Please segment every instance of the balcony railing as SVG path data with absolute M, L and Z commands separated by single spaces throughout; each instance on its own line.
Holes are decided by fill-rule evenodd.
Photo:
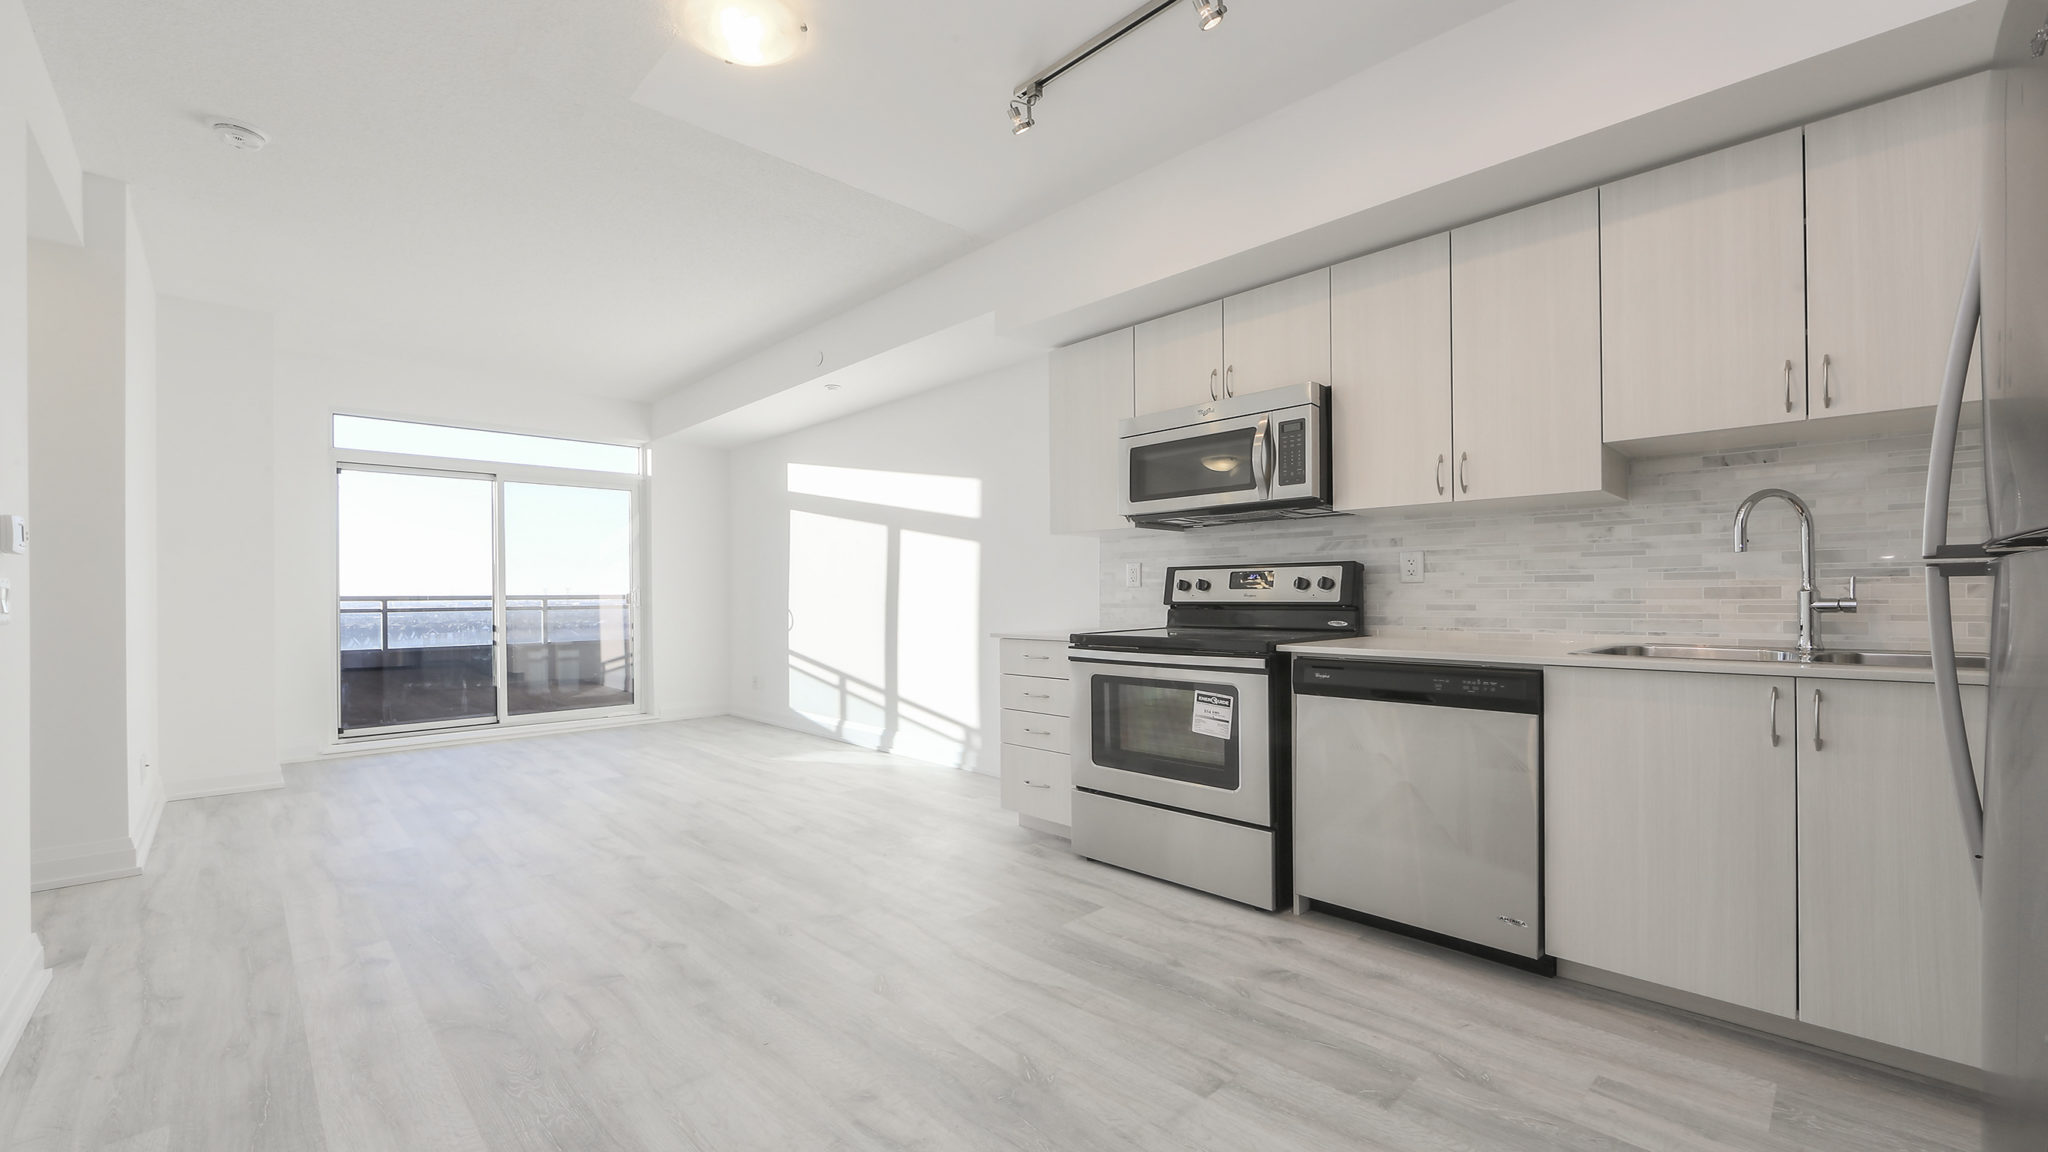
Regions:
M 491 597 L 350 596 L 338 599 L 342 731 L 487 719 L 498 714 Z M 634 702 L 632 598 L 615 595 L 508 596 L 505 605 L 507 711 L 512 715 L 620 706 Z

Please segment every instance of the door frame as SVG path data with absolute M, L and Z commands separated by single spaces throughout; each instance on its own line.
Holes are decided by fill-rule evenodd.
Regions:
M 331 724 L 330 749 L 357 747 L 380 739 L 485 729 L 502 730 L 649 715 L 651 708 L 650 645 L 645 622 L 644 601 L 652 564 L 647 544 L 646 453 L 642 448 L 642 473 L 637 475 L 358 450 L 330 449 L 335 483 L 328 500 L 333 562 L 327 565 L 327 699 Z M 340 655 L 339 590 L 340 538 L 338 476 L 345 470 L 483 480 L 492 483 L 492 638 L 496 715 L 490 718 L 430 722 L 344 731 L 340 711 Z M 627 599 L 634 700 L 623 705 L 512 715 L 509 709 L 508 659 L 509 633 L 506 624 L 504 485 L 518 483 L 627 491 L 631 500 L 629 519 L 632 585 Z

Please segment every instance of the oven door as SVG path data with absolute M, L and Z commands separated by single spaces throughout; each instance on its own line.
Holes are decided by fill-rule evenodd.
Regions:
M 1125 486 L 1122 514 L 1140 516 L 1216 510 L 1264 504 L 1309 505 L 1327 503 L 1324 410 L 1319 405 L 1305 404 L 1287 408 L 1215 420 L 1122 438 Z
M 1257 659 L 1114 653 L 1078 649 L 1069 653 L 1079 697 L 1074 728 L 1073 781 L 1075 787 L 1264 827 L 1272 826 L 1270 700 L 1271 684 L 1265 662 Z

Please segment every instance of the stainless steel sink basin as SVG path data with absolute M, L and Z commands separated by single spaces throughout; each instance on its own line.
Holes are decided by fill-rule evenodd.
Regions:
M 1660 660 L 1681 660 L 1800 663 L 1804 662 L 1878 667 L 1923 669 L 1932 667 L 1932 656 L 1926 653 L 1852 650 L 1823 650 L 1804 660 L 1796 650 L 1780 648 L 1659 644 L 1619 644 L 1584 650 L 1578 654 L 1629 657 Z M 1958 655 L 1956 661 L 1958 669 L 1982 671 L 1988 667 L 1986 656 Z

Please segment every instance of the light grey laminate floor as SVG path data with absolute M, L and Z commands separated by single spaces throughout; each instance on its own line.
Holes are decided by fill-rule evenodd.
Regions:
M 0 1087 L 0 1146 L 7 1149 L 236 1150 L 650 1149 L 1218 1150 L 1365 1149 L 1972 1149 L 1975 1109 L 1959 1092 L 1592 991 L 1427 949 L 1328 918 L 1265 915 L 1076 858 L 998 809 L 995 781 L 721 719 L 413 752 L 289 770 L 286 790 L 171 804 L 147 876 L 39 895 L 35 912 L 56 976 Z

